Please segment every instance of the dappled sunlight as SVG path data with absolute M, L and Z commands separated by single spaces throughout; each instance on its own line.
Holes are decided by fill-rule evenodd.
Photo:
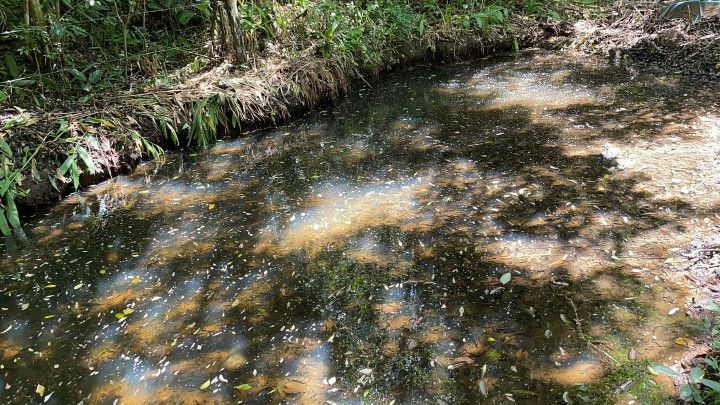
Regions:
M 423 180 L 419 178 L 401 182 L 393 182 L 362 187 L 356 190 L 334 186 L 329 186 L 318 193 L 311 207 L 293 215 L 288 219 L 285 227 L 274 232 L 268 231 L 263 234 L 259 246 L 261 250 L 286 254 L 303 249 L 313 256 L 330 245 L 341 247 L 347 243 L 347 239 L 364 230 L 384 226 L 400 226 L 412 220 L 417 211 L 417 203 L 415 197 L 423 185 Z
M 497 403 L 508 400 L 560 403 L 563 395 L 607 383 L 617 365 L 639 367 L 646 360 L 666 362 L 683 356 L 691 332 L 680 309 L 694 292 L 683 288 L 682 274 L 671 271 L 684 246 L 717 229 L 719 121 L 716 112 L 678 103 L 677 89 L 688 84 L 669 78 L 640 77 L 630 80 L 626 72 L 592 61 L 540 54 L 492 62 L 426 68 L 396 76 L 330 109 L 238 140 L 217 143 L 206 150 L 168 156 L 164 165 L 142 165 L 138 170 L 75 195 L 29 220 L 28 238 L 1 260 L 0 362 L 6 371 L 0 378 L 21 401 L 32 402 L 38 383 L 60 403 L 76 403 L 90 395 L 90 402 L 248 402 Z M 639 360 L 628 360 L 629 349 L 639 354 Z

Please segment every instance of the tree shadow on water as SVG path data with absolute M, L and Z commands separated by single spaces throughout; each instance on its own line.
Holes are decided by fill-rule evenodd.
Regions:
M 599 154 L 598 141 L 623 141 L 621 129 L 601 136 L 581 123 L 632 123 L 643 129 L 637 108 L 619 112 L 623 98 L 610 99 L 603 71 L 585 63 L 540 58 L 495 64 L 420 69 L 406 76 L 398 75 L 329 111 L 245 140 L 221 143 L 196 157 L 177 158 L 153 173 L 137 172 L 61 205 L 32 221 L 29 239 L 36 242 L 3 259 L 2 308 L 8 308 L 0 323 L 3 354 L 2 397 L 18 402 L 38 401 L 37 384 L 43 385 L 50 402 L 63 403 L 88 398 L 88 402 L 202 402 L 240 400 L 250 402 L 397 401 L 407 403 L 429 401 L 498 403 L 511 395 L 519 402 L 558 402 L 566 390 L 580 397 L 634 349 L 647 359 L 673 355 L 672 339 L 686 331 L 656 303 L 676 299 L 673 292 L 622 261 L 628 243 L 693 212 L 693 205 L 680 199 L 661 200 L 637 186 L 646 180 L 641 173 L 618 176 L 613 162 Z M 650 382 L 637 380 L 635 396 L 655 389 Z M 570 102 L 548 99 L 555 91 L 570 97 Z

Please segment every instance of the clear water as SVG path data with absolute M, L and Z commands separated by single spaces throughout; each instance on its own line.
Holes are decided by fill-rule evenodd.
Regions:
M 713 90 L 669 79 L 639 76 L 601 62 L 539 53 L 510 59 L 420 68 L 396 74 L 328 109 L 239 140 L 220 142 L 205 152 L 170 154 L 164 164 L 146 163 L 134 172 L 75 195 L 28 220 L 25 239 L 6 240 L 0 270 L 0 397 L 4 403 L 187 403 L 222 402 L 465 403 L 558 403 L 567 390 L 577 399 L 608 371 L 607 354 L 634 345 L 634 334 L 652 319 L 652 306 L 667 289 L 647 287 L 619 258 L 636 232 L 668 224 L 667 211 L 679 216 L 688 207 L 677 201 L 657 201 L 637 187 L 640 177 L 616 175 L 615 163 L 588 146 L 594 142 L 625 142 L 631 135 L 652 139 L 654 130 L 713 100 Z M 619 307 L 632 321 L 615 316 Z M 693 90 L 692 102 L 681 95 Z

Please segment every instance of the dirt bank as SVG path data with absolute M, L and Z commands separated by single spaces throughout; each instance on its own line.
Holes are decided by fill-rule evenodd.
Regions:
M 90 185 L 131 169 L 144 158 L 159 158 L 163 149 L 181 148 L 187 145 L 210 143 L 219 137 L 230 137 L 264 126 L 276 124 L 309 110 L 321 103 L 331 102 L 348 93 L 353 86 L 366 84 L 384 73 L 410 65 L 429 62 L 447 62 L 511 51 L 517 48 L 557 46 L 571 31 L 567 24 L 538 24 L 519 16 L 512 19 L 509 29 L 492 28 L 449 38 L 441 36 L 399 46 L 385 58 L 381 66 L 366 70 L 353 60 L 338 58 L 322 58 L 315 55 L 311 48 L 294 60 L 270 55 L 254 62 L 246 71 L 238 72 L 230 63 L 222 63 L 199 73 L 180 78 L 175 85 L 164 87 L 149 87 L 136 91 L 99 97 L 89 105 L 70 105 L 63 111 L 48 112 L 11 110 L 0 113 L 0 133 L 13 151 L 22 150 L 32 155 L 31 169 L 21 175 L 20 187 L 28 191 L 17 199 L 22 210 L 55 201 L 76 188 Z M 68 148 L 68 139 L 86 139 L 79 145 L 88 153 Z M 89 155 L 95 164 L 86 165 L 85 155 Z
M 703 80 L 717 80 L 720 76 L 720 17 L 709 14 L 694 23 L 680 14 L 668 17 L 661 14 L 666 3 L 655 0 L 648 1 L 617 1 L 607 10 L 604 18 L 581 21 L 575 24 L 575 37 L 572 47 L 580 51 L 607 56 L 620 64 L 631 65 L 650 70 L 695 76 Z

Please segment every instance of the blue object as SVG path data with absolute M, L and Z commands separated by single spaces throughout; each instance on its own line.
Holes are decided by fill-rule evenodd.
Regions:
M 678 1 L 667 4 L 662 10 L 660 16 L 664 18 L 670 18 L 685 17 L 691 21 L 696 22 L 703 18 L 705 11 L 705 7 L 709 4 L 713 4 L 720 5 L 720 0 L 691 0 L 689 1 Z

